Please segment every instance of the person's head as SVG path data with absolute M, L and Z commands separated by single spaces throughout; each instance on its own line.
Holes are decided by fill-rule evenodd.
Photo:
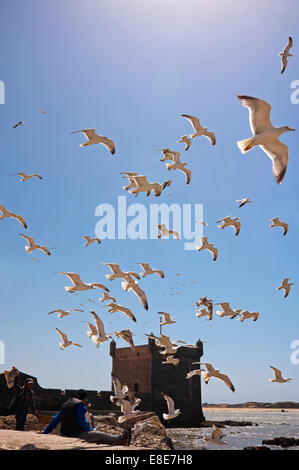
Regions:
M 77 394 L 77 398 L 82 401 L 85 402 L 87 402 L 87 392 L 83 389 L 79 389 L 81 390 L 78 390 Z
M 33 388 L 34 382 L 32 378 L 27 378 L 25 382 L 25 387 L 27 390 L 31 390 Z

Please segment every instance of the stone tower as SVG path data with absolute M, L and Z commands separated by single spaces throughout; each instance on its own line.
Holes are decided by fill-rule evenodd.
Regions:
M 139 408 L 148 411 L 155 411 L 162 419 L 162 414 L 167 412 L 167 404 L 161 394 L 163 392 L 168 395 L 174 400 L 176 409 L 180 409 L 181 413 L 178 417 L 167 422 L 167 426 L 178 427 L 189 426 L 197 426 L 204 418 L 201 405 L 201 385 L 200 376 L 194 376 L 190 379 L 186 379 L 187 372 L 200 367 L 191 363 L 194 362 L 199 362 L 203 354 L 203 344 L 199 339 L 196 344 L 197 348 L 180 347 L 174 356 L 180 360 L 178 366 L 162 364 L 163 356 L 160 354 L 161 348 L 157 347 L 154 340 L 149 339 L 148 344 L 134 347 L 116 348 L 116 343 L 112 341 L 110 347 L 110 354 L 113 358 L 112 371 L 121 382 L 127 384 L 130 390 L 135 391 L 136 395 L 142 398 L 142 402 Z

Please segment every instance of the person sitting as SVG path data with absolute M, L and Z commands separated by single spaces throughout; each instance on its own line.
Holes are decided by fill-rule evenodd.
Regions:
M 61 422 L 60 431 L 61 435 L 69 437 L 78 437 L 81 439 L 91 443 L 100 443 L 114 445 L 129 445 L 131 438 L 131 434 L 130 430 L 126 430 L 122 435 L 117 436 L 94 430 L 86 419 L 87 406 L 87 392 L 81 388 L 77 393 L 77 397 L 71 398 L 62 405 L 61 409 L 53 418 L 46 428 L 44 429 L 43 434 L 48 434 Z

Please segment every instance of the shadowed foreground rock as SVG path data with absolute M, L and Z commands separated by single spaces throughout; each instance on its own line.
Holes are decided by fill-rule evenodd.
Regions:
M 280 446 L 284 448 L 296 446 L 299 446 L 299 439 L 294 438 L 280 437 L 276 437 L 276 438 L 262 441 L 262 444 Z
M 204 421 L 200 423 L 198 427 L 203 428 L 208 427 L 212 427 L 213 424 L 220 428 L 223 428 L 227 426 L 238 427 L 254 426 L 258 426 L 258 424 L 257 423 L 253 423 L 250 421 L 242 421 L 228 420 L 225 420 L 221 421 Z
M 271 451 L 271 449 L 266 446 L 251 446 L 243 448 L 243 450 L 248 451 Z

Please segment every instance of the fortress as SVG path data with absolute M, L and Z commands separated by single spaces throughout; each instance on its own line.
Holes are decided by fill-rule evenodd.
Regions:
M 148 344 L 132 347 L 117 348 L 113 340 L 110 344 L 110 354 L 113 360 L 112 371 L 121 382 L 127 384 L 130 390 L 134 391 L 136 396 L 142 399 L 138 409 L 142 411 L 154 411 L 162 419 L 162 414 L 167 412 L 167 404 L 160 392 L 164 392 L 174 400 L 176 409 L 181 409 L 181 414 L 176 418 L 167 422 L 167 427 L 197 427 L 204 419 L 201 403 L 201 385 L 200 376 L 195 376 L 190 379 L 186 379 L 187 373 L 198 367 L 192 362 L 199 362 L 203 354 L 203 344 L 199 339 L 196 344 L 197 348 L 180 347 L 174 356 L 180 360 L 178 366 L 162 364 L 163 359 L 154 340 L 149 339 Z M 77 390 L 66 390 L 62 396 L 60 389 L 48 389 L 40 387 L 36 378 L 34 378 L 34 389 L 39 410 L 53 412 L 58 411 L 63 403 L 68 399 L 76 395 Z M 99 394 L 95 391 L 88 391 L 88 399 L 95 414 L 106 414 L 110 412 L 119 412 L 119 408 L 110 401 L 111 391 L 103 391 Z M 7 388 L 4 374 L 0 374 L 0 415 L 7 414 L 12 392 Z M 28 374 L 21 373 L 21 382 L 27 378 Z

